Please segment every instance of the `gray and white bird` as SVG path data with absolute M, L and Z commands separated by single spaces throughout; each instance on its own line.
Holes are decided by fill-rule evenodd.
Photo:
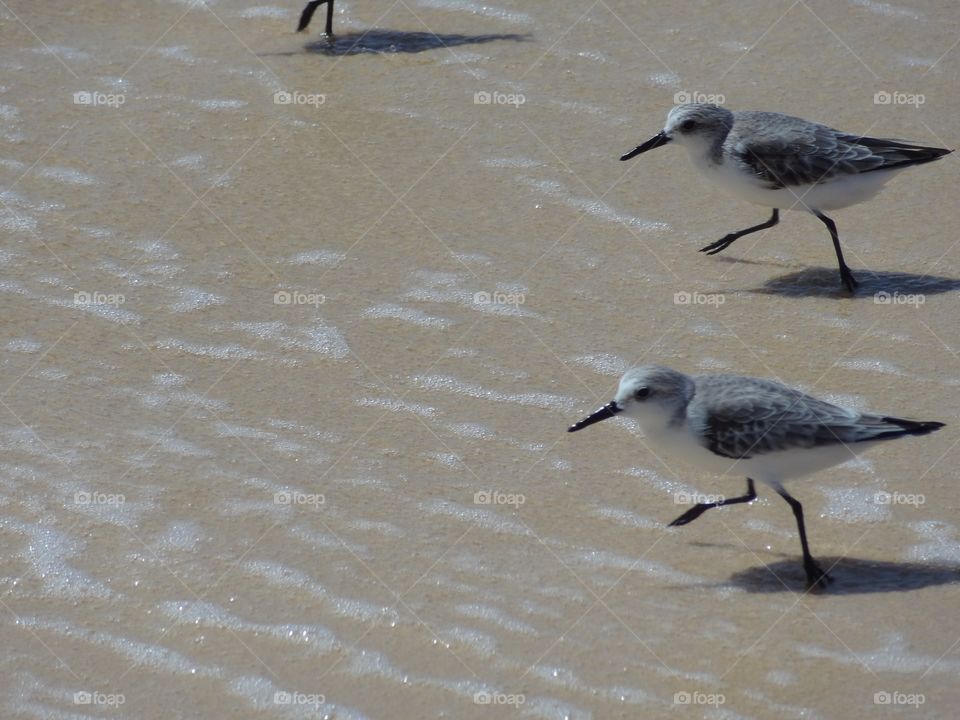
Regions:
M 718 254 L 739 238 L 778 224 L 780 209 L 804 210 L 813 214 L 825 224 L 832 238 L 843 286 L 852 293 L 857 283 L 843 258 L 835 223 L 824 212 L 846 207 L 872 198 L 896 174 L 907 167 L 932 162 L 953 151 L 916 145 L 897 140 L 866 137 L 839 131 L 822 124 L 775 112 L 745 111 L 733 112 L 717 105 L 692 103 L 676 106 L 670 111 L 663 131 L 619 158 L 625 160 L 671 142 L 683 144 L 697 169 L 733 194 L 755 204 L 773 208 L 772 216 L 766 222 L 731 233 L 700 250 L 709 254 Z
M 631 369 L 622 376 L 615 399 L 568 429 L 570 433 L 621 414 L 636 419 L 652 448 L 661 449 L 723 476 L 734 472 L 747 476 L 747 492 L 742 496 L 698 504 L 670 523 L 670 527 L 688 524 L 710 508 L 750 502 L 757 497 L 754 486 L 755 479 L 773 488 L 791 507 L 798 526 L 808 587 L 823 586 L 830 578 L 812 557 L 808 545 L 801 504 L 782 486 L 785 481 L 837 465 L 882 442 L 910 435 L 926 435 L 945 426 L 937 421 L 923 422 L 839 407 L 771 380 L 733 375 L 689 375 L 657 365 Z

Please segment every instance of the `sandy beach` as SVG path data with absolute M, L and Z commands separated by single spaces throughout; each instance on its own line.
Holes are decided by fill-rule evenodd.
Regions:
M 553 3 L 336 0 L 333 41 L 322 37 L 323 8 L 306 33 L 294 33 L 301 3 L 262 5 L 254 0 L 39 3 L 1 2 L 0 344 L 2 348 L 0 505 L 0 715 L 6 718 L 322 718 L 349 720 L 412 718 L 952 718 L 960 701 L 960 523 L 957 476 L 960 417 L 960 251 L 956 227 L 956 156 L 902 173 L 877 199 L 833 214 L 859 290 L 851 297 L 840 289 L 830 237 L 815 216 L 793 212 L 713 258 L 697 251 L 729 232 L 765 221 L 770 211 L 730 197 L 698 175 L 679 146 L 619 162 L 618 157 L 659 131 L 671 106 L 686 99 L 795 114 L 848 131 L 951 148 L 960 145 L 956 97 L 960 20 L 951 4 L 930 2 Z M 572 435 L 566 428 L 610 399 L 625 368 L 654 361 L 687 372 L 729 372 L 773 378 L 841 405 L 948 423 L 935 435 L 898 441 L 789 486 L 805 507 L 812 551 L 836 579 L 826 592 L 806 595 L 795 522 L 785 502 L 764 487 L 757 502 L 713 511 L 686 528 L 667 528 L 693 493 L 742 494 L 742 476 L 717 477 L 647 450 L 637 424 L 620 418 Z

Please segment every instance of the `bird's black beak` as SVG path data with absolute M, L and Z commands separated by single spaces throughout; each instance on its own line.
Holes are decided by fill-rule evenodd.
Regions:
M 622 408 L 617 405 L 616 401 L 612 401 L 587 417 L 568 428 L 568 432 L 574 432 L 582 429 L 603 420 L 611 418 L 622 411 Z
M 662 131 L 658 134 L 629 152 L 620 157 L 620 161 L 626 161 L 640 154 L 664 145 L 671 142 L 672 138 Z

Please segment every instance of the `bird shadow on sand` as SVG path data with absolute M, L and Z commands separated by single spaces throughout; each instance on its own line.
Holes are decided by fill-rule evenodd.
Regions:
M 502 41 L 524 42 L 531 39 L 531 35 L 511 34 L 488 34 L 478 35 L 440 34 L 428 32 L 413 32 L 377 29 L 373 29 L 362 32 L 354 32 L 326 37 L 307 43 L 303 48 L 308 52 L 330 56 L 344 56 L 366 54 L 416 53 L 437 49 Z
M 752 289 L 747 292 L 794 297 L 845 297 L 872 301 L 881 304 L 916 304 L 915 300 L 919 296 L 938 294 L 960 290 L 960 279 L 932 275 L 882 271 L 854 270 L 854 274 L 859 284 L 852 296 L 841 288 L 837 268 L 814 267 L 769 279 L 762 287 Z
M 819 595 L 850 595 L 876 593 L 913 591 L 929 587 L 960 583 L 960 565 L 943 563 L 890 562 L 843 557 L 818 557 L 821 568 L 827 569 L 833 580 L 823 589 L 815 591 Z M 791 592 L 802 593 L 806 590 L 805 577 L 799 557 L 781 560 L 764 566 L 751 567 L 733 574 L 725 585 L 737 587 L 751 593 L 757 594 Z

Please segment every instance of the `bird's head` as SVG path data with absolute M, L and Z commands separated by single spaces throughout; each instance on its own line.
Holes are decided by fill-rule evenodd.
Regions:
M 723 141 L 733 124 L 733 112 L 717 105 L 698 103 L 691 103 L 676 106 L 669 112 L 664 129 L 655 136 L 624 155 L 619 159 L 627 160 L 647 151 L 675 141 L 684 146 L 694 154 L 709 151 Z
M 680 417 L 694 393 L 694 383 L 687 375 L 662 366 L 653 365 L 630 369 L 622 376 L 614 400 L 569 428 L 569 432 L 575 432 L 595 423 L 621 414 L 635 418 L 647 432 L 663 429 Z

